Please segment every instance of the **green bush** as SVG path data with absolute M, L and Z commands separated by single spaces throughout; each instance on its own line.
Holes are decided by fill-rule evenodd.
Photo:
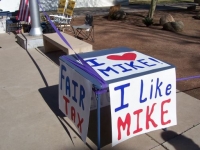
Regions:
M 142 20 L 143 22 L 147 27 L 153 24 L 153 19 L 148 17 L 146 17 Z

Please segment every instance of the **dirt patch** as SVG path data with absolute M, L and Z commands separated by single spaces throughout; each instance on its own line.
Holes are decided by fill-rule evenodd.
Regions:
M 174 11 L 156 11 L 154 18 L 154 25 L 150 27 L 146 27 L 142 22 L 142 20 L 147 14 L 147 12 L 142 12 L 128 13 L 126 20 L 116 21 L 108 21 L 105 16 L 95 16 L 94 21 L 95 41 L 94 43 L 87 41 L 93 45 L 93 49 L 96 50 L 107 49 L 117 47 L 128 47 L 148 55 L 172 64 L 176 66 L 176 72 L 177 78 L 200 75 L 200 20 L 193 19 L 193 16 L 197 14 L 197 11 L 179 10 Z M 159 20 L 161 16 L 168 13 L 169 13 L 173 16 L 175 20 L 181 20 L 184 24 L 184 31 L 180 33 L 175 33 L 168 31 L 164 31 L 159 24 Z M 190 80 L 177 82 L 177 89 L 199 99 L 200 99 L 200 78 L 196 79 L 192 79 Z M 73 22 L 74 25 L 83 24 L 84 22 L 84 17 L 75 18 Z

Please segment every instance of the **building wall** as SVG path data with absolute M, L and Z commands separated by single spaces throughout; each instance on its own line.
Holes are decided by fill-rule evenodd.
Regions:
M 128 3 L 128 0 L 76 0 L 76 3 L 75 8 L 86 7 L 102 7 L 111 6 L 115 4 L 116 3 Z M 20 0 L 0 0 L 0 9 L 3 9 L 3 11 L 9 11 L 13 12 L 19 9 Z M 40 0 L 40 2 L 42 6 L 46 11 L 51 10 L 56 10 L 58 5 L 58 0 Z M 68 0 L 67 1 L 68 3 Z
M 0 9 L 2 9 L 4 11 L 8 11 L 13 12 L 19 9 L 20 0 L 0 0 Z
M 129 4 L 128 3 L 130 2 L 127 0 L 76 0 L 76 3 L 75 8 L 86 7 L 101 7 L 112 6 L 117 3 Z M 58 2 L 58 0 L 40 0 L 41 3 L 43 7 L 46 11 L 51 10 L 57 10 Z M 66 3 L 67 5 L 68 0 L 65 1 L 67 1 Z

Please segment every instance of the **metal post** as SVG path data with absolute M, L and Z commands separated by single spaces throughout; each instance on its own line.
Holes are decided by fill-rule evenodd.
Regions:
M 40 24 L 39 9 L 38 4 L 36 0 L 29 0 L 30 15 L 31 17 L 31 29 L 29 33 L 30 36 L 39 36 L 43 34 L 42 31 L 41 25 Z
M 100 150 L 100 137 L 101 139 L 100 132 L 100 106 L 101 108 L 100 98 L 101 94 L 96 94 L 97 98 L 97 121 L 98 135 L 98 141 L 97 142 L 98 146 L 98 150 Z

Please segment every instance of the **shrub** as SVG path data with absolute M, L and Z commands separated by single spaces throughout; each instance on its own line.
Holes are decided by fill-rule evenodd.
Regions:
M 153 19 L 148 17 L 146 17 L 142 20 L 143 22 L 147 27 L 153 24 Z

